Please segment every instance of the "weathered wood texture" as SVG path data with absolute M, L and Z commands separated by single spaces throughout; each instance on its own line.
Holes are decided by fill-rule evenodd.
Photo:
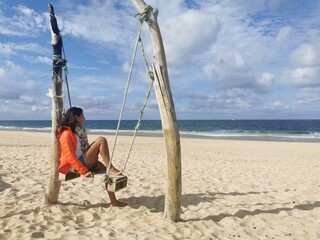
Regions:
M 157 21 L 158 11 L 157 9 L 150 8 L 146 21 L 149 27 L 153 48 L 153 70 L 155 79 L 154 84 L 156 95 L 161 117 L 162 127 L 166 144 L 168 168 L 167 171 L 168 176 L 167 179 L 167 186 L 165 200 L 165 205 L 164 216 L 174 221 L 180 221 L 181 201 L 182 184 L 181 173 L 181 155 L 180 138 L 173 100 L 170 86 L 165 53 L 159 26 Z M 138 8 L 139 12 L 142 12 L 147 6 L 143 0 L 133 0 L 134 5 Z
M 46 204 L 52 204 L 57 202 L 61 184 L 59 180 L 59 175 L 58 168 L 59 164 L 58 157 L 59 157 L 58 140 L 56 134 L 57 130 L 61 125 L 62 121 L 63 103 L 63 88 L 62 71 L 63 67 L 62 50 L 62 40 L 54 12 L 53 6 L 49 4 L 50 21 L 51 29 L 51 35 L 53 50 L 53 71 L 52 84 L 53 82 L 52 91 L 52 128 L 51 161 L 51 165 L 50 176 L 43 201 Z

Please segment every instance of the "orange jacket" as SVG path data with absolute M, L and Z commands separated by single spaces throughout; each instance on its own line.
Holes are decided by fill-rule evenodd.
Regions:
M 64 130 L 60 129 L 58 130 L 59 142 L 60 157 L 59 160 L 60 164 L 59 168 L 59 172 L 66 174 L 69 172 L 71 166 L 79 173 L 82 175 L 86 174 L 88 172 L 88 168 L 84 166 L 84 165 L 77 157 L 75 153 L 76 152 L 77 144 L 77 139 L 75 135 L 69 127 L 65 127 L 65 129 Z

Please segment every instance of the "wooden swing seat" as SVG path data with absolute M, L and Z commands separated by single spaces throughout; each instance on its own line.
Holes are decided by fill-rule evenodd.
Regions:
M 128 180 L 127 176 L 122 175 L 118 175 L 116 176 L 109 176 L 109 179 L 107 183 L 107 190 L 111 192 L 115 192 L 124 188 L 127 186 L 127 180 Z
M 127 187 L 127 185 L 128 177 L 124 175 L 110 175 L 107 184 L 107 190 L 110 192 L 115 192 Z M 59 173 L 59 181 L 64 182 L 72 180 L 81 176 L 80 174 L 76 172 L 71 171 L 66 174 Z

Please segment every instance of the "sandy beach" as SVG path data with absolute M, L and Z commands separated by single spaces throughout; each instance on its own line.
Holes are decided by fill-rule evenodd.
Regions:
M 0 131 L 0 239 L 170 239 L 310 239 L 315 240 L 320 238 L 320 143 L 314 143 L 220 140 L 181 138 L 182 156 L 182 207 L 181 222 L 174 223 L 163 217 L 166 177 L 166 151 L 163 137 L 137 137 L 125 173 L 129 179 L 127 188 L 117 192 L 117 197 L 129 205 L 123 208 L 110 207 L 108 198 L 102 184 L 102 176 L 98 175 L 93 179 L 79 178 L 62 183 L 58 203 L 54 205 L 43 205 L 42 200 L 48 180 L 50 168 L 50 151 L 51 137 L 50 133 L 30 132 Z M 113 163 L 118 167 L 122 167 L 132 140 L 129 136 L 119 136 Z M 106 136 L 111 148 L 114 136 Z M 93 140 L 98 135 L 90 135 L 89 140 Z

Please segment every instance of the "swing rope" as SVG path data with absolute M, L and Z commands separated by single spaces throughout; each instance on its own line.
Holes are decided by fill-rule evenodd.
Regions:
M 135 129 L 133 138 L 129 149 L 125 163 L 122 169 L 122 173 L 125 169 L 129 159 L 136 136 L 139 129 L 141 125 L 141 120 L 146 106 L 149 98 L 153 83 L 154 79 L 153 73 L 150 69 L 146 58 L 142 42 L 140 37 L 143 23 L 146 20 L 148 12 L 151 7 L 147 6 L 143 11 L 143 12 L 135 14 L 134 16 L 140 16 L 140 22 L 135 46 L 131 64 L 127 82 L 124 95 L 119 118 L 116 131 L 115 138 L 109 163 L 104 177 L 104 181 L 108 181 L 109 177 L 108 176 L 112 163 L 112 161 L 114 154 L 121 123 L 125 104 L 127 99 L 128 91 L 132 75 L 138 44 L 140 43 L 141 50 L 148 75 L 150 79 L 150 83 L 149 86 L 144 103 L 140 112 L 140 115 L 137 123 Z
M 140 41 L 142 54 L 143 54 L 143 58 L 145 63 L 146 69 L 150 79 L 148 90 L 146 94 L 145 100 L 140 112 L 139 118 L 135 127 L 135 129 L 134 133 L 130 147 L 128 151 L 127 157 L 124 165 L 122 169 L 122 173 L 125 170 L 127 163 L 130 157 L 130 156 L 137 133 L 140 128 L 143 115 L 145 109 L 150 96 L 150 95 L 154 80 L 153 72 L 149 69 L 148 63 L 145 56 L 142 41 Z
M 69 87 L 68 80 L 67 76 L 69 72 L 68 73 L 67 61 L 65 52 L 64 47 L 65 46 L 62 46 L 63 54 L 64 57 L 63 62 L 63 68 L 65 75 L 64 73 L 65 79 L 66 87 L 68 95 L 69 105 L 70 109 L 72 106 L 70 92 Z
M 61 81 L 66 84 L 67 93 L 68 97 L 69 105 L 70 109 L 72 107 L 70 91 L 69 89 L 68 78 L 67 76 L 69 72 L 68 71 L 66 55 L 65 53 L 64 46 L 62 46 L 63 54 L 63 59 L 62 57 L 59 53 L 59 55 L 53 55 L 53 59 L 57 59 L 58 60 L 55 65 L 54 67 L 63 67 L 64 75 L 64 81 Z M 60 78 L 60 77 L 58 74 L 57 76 Z M 64 97 L 66 95 L 63 95 L 63 99 Z M 54 70 L 53 73 L 55 74 Z M 62 80 L 61 78 L 60 80 Z

